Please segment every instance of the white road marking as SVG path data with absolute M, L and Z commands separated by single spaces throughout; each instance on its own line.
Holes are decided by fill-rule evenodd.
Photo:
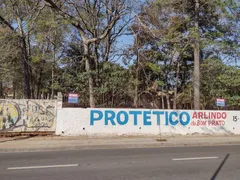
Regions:
M 171 159 L 174 161 L 181 161 L 194 160 L 202 160 L 213 159 L 217 159 L 220 157 L 194 157 L 190 158 L 181 158 Z
M 80 165 L 76 164 L 66 164 L 64 165 L 53 165 L 39 166 L 34 166 L 20 167 L 10 167 L 6 169 L 9 170 L 17 170 L 32 169 L 38 169 L 49 168 L 53 168 L 68 167 L 75 167 Z

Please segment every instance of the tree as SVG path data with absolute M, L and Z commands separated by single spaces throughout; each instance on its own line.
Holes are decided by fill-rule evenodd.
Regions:
M 216 98 L 223 98 L 227 100 L 227 104 L 228 108 L 234 109 L 235 106 L 235 108 L 239 108 L 240 102 L 240 97 L 238 91 L 240 87 L 240 79 L 235 77 L 240 77 L 240 70 L 237 68 L 233 66 L 229 66 L 225 64 L 220 60 L 215 57 L 215 58 L 206 59 L 201 65 L 202 76 L 201 83 L 202 85 L 201 89 L 202 93 L 202 97 L 201 97 L 204 101 L 202 102 L 204 109 L 212 109 L 216 108 L 215 104 Z
M 13 98 L 18 97 L 20 97 L 15 93 L 15 89 L 21 90 L 22 75 L 20 65 L 20 58 L 19 58 L 21 54 L 20 50 L 18 47 L 19 43 L 15 33 L 12 32 L 12 31 L 5 27 L 6 28 L 2 27 L 0 31 L 0 55 L 1 53 L 0 60 L 0 78 L 1 98 L 5 98 L 5 94 L 4 89 L 8 83 L 7 87 L 10 88 L 12 82 L 13 88 Z
M 166 96 L 168 107 L 170 109 L 170 104 L 169 99 L 173 89 L 174 93 L 173 107 L 176 109 L 177 96 L 179 87 L 181 86 L 180 77 L 183 69 L 181 65 L 190 60 L 191 62 L 191 56 L 188 55 L 190 46 L 190 38 L 184 34 L 188 30 L 186 26 L 187 22 L 184 16 L 180 14 L 176 14 L 175 10 L 170 6 L 164 6 L 160 3 L 155 2 L 157 1 L 151 1 L 148 5 L 144 7 L 137 17 L 137 23 L 134 24 L 133 27 L 139 34 L 139 38 L 141 42 L 141 46 L 143 47 L 143 51 L 141 51 L 145 60 L 154 62 L 152 63 L 154 64 L 150 67 L 159 66 L 162 73 L 159 78 L 155 80 L 158 87 L 157 90 L 163 91 L 163 85 L 167 91 L 167 93 L 160 92 Z M 164 102 L 162 96 L 162 107 L 164 107 Z M 154 68 L 155 70 L 159 68 Z
M 167 65 L 161 64 L 162 68 L 166 67 L 165 75 L 166 83 L 170 89 L 174 88 L 174 101 L 173 105 L 175 109 L 178 105 L 176 104 L 178 95 L 183 87 L 180 86 L 187 82 L 192 81 L 194 96 L 194 109 L 200 109 L 200 80 L 201 75 L 199 67 L 201 63 L 208 55 L 217 53 L 211 48 L 217 46 L 218 40 L 222 38 L 226 42 L 223 35 L 227 32 L 225 29 L 226 25 L 222 25 L 221 8 L 221 4 L 220 0 L 209 1 L 203 0 L 190 1 L 182 0 L 175 1 L 175 0 L 154 0 L 149 2 L 147 6 L 143 7 L 141 13 L 138 15 L 140 23 L 136 26 L 141 28 L 144 31 L 148 38 L 142 36 L 142 40 L 146 39 L 145 45 L 146 49 L 146 52 L 150 50 Z M 193 67 L 193 73 L 185 71 L 192 65 Z M 180 77 L 188 77 L 190 73 L 193 75 L 190 79 L 182 78 Z M 153 56 L 148 58 L 155 58 Z
M 87 0 L 83 1 L 73 0 L 0 0 L 0 97 L 4 98 L 13 92 L 13 98 L 24 98 L 51 99 L 59 91 L 65 94 L 75 92 L 80 95 L 79 106 L 84 107 L 122 107 L 131 107 L 181 109 L 215 109 L 215 99 L 219 97 L 227 99 L 227 109 L 239 109 L 239 68 L 238 64 L 239 54 L 239 18 L 240 10 L 238 1 L 232 0 L 152 0 L 145 2 L 141 1 L 135 4 L 136 1 L 120 0 Z M 122 35 L 126 35 L 133 40 L 131 45 L 122 47 L 119 41 Z M 134 4 L 134 14 L 132 14 L 132 4 Z
M 108 1 L 108 0 L 103 1 L 99 0 L 81 2 L 77 1 L 66 1 L 66 3 L 61 3 L 61 6 L 51 0 L 44 0 L 54 11 L 60 15 L 79 31 L 79 33 L 83 42 L 84 52 L 84 57 L 86 65 L 86 72 L 88 73 L 89 89 L 89 99 L 90 107 L 95 107 L 94 90 L 94 85 L 93 78 L 91 73 L 90 60 L 90 46 L 93 43 L 98 42 L 104 39 L 108 34 L 117 22 L 126 12 L 126 6 L 125 1 L 115 0 Z M 96 34 L 96 29 L 101 26 L 104 27 L 101 33 Z M 108 21 L 106 21 L 106 13 L 112 14 L 112 18 Z
M 19 47 L 21 50 L 21 66 L 23 74 L 24 80 L 24 98 L 28 98 L 29 100 L 31 97 L 30 80 L 31 74 L 30 76 L 29 59 L 29 53 L 30 47 L 28 47 L 27 39 L 32 28 L 34 21 L 37 17 L 43 8 L 45 8 L 40 5 L 40 0 L 38 1 L 32 1 L 18 0 L 8 1 L 2 0 L 1 4 L 2 8 L 2 9 L 0 13 L 0 17 L 1 24 L 4 24 L 10 30 L 14 33 L 16 33 L 16 37 L 19 43 Z M 13 28 L 13 22 L 17 23 L 17 28 Z M 2 15 L 1 14 L 8 15 L 8 20 Z
M 199 34 L 199 17 L 200 5 L 199 0 L 195 0 L 194 14 L 194 26 L 195 32 L 194 30 L 195 35 L 194 44 L 194 73 L 193 71 L 194 76 L 193 80 L 194 98 L 194 109 L 196 110 L 200 110 L 200 44 L 199 39 L 200 41 Z

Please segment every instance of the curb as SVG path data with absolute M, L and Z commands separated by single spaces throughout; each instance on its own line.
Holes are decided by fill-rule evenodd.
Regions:
M 141 148 L 162 148 L 173 147 L 171 148 L 178 147 L 197 147 L 216 146 L 240 146 L 240 142 L 238 143 L 232 142 L 224 143 L 218 142 L 220 143 L 199 143 L 193 144 L 195 143 L 189 144 L 180 144 L 166 143 L 162 143 L 142 144 L 121 144 L 101 145 L 86 145 L 72 146 L 68 147 L 64 146 L 48 148 L 14 148 L 4 149 L 0 149 L 0 153 L 8 153 L 35 152 L 42 152 L 57 151 L 61 151 L 88 150 L 108 149 L 122 149 Z

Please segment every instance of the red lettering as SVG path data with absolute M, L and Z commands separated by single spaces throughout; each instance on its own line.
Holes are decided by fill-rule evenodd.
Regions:
M 193 120 L 191 123 L 192 126 L 195 126 L 196 124 L 195 120 L 194 122 Z
M 207 117 L 206 112 L 204 112 L 204 119 L 208 119 L 208 115 Z
M 203 119 L 203 114 L 204 113 L 200 112 L 199 111 L 198 116 L 200 119 Z
M 211 119 L 216 119 L 216 113 L 215 112 L 211 112 Z
M 197 119 L 198 117 L 197 116 L 197 112 L 194 112 L 192 118 L 193 119 Z
M 197 126 L 206 126 L 207 122 L 208 121 L 204 121 L 198 120 L 197 122 Z
M 217 119 L 221 119 L 221 113 L 219 112 L 217 112 Z
M 225 119 L 227 118 L 227 116 L 226 112 L 223 112 L 222 114 L 222 118 Z
M 194 120 L 194 126 L 198 125 L 197 124 Z

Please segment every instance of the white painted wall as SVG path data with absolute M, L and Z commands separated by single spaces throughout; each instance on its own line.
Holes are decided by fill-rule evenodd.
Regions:
M 59 135 L 73 136 L 82 135 L 121 135 L 125 134 L 130 135 L 136 135 L 151 134 L 156 135 L 160 133 L 169 135 L 174 134 L 179 134 L 183 135 L 190 134 L 240 134 L 240 111 L 188 111 L 184 110 L 170 111 L 166 110 L 134 109 L 92 109 L 70 108 L 65 108 L 61 109 L 58 109 L 57 116 L 56 134 Z M 125 125 L 120 125 L 117 120 L 117 117 L 112 118 L 110 117 L 114 114 L 116 115 L 120 112 L 122 113 L 119 120 L 123 121 L 126 120 L 124 114 L 128 116 L 128 121 Z M 181 120 L 179 116 L 182 112 L 186 113 L 182 117 L 183 124 L 187 121 L 187 117 L 190 117 L 188 125 L 183 125 L 179 122 L 177 125 L 173 124 Z M 136 117 L 137 125 L 134 125 L 134 115 L 130 114 L 131 111 L 137 112 L 142 114 Z M 160 126 L 157 122 L 158 117 L 155 113 L 164 113 L 164 115 L 160 115 Z M 113 126 L 108 119 L 110 118 L 117 124 Z M 221 114 L 224 117 L 214 117 L 215 113 Z M 103 115 L 103 117 L 98 119 L 98 113 Z M 146 118 L 148 117 L 147 122 L 152 124 L 150 125 L 146 125 Z M 95 114 L 94 112 L 92 117 L 90 113 L 95 111 L 99 112 Z M 213 113 L 213 117 L 209 117 L 209 113 Z M 91 126 L 91 119 L 95 120 Z M 165 118 L 166 114 L 168 114 L 168 120 Z M 207 124 L 199 124 L 200 121 Z M 166 126 L 166 120 L 169 123 Z M 109 124 L 105 125 L 107 121 Z M 144 118 L 144 114 L 147 116 Z M 236 117 L 238 119 L 233 119 Z M 144 119 L 145 119 L 145 125 L 144 123 Z

